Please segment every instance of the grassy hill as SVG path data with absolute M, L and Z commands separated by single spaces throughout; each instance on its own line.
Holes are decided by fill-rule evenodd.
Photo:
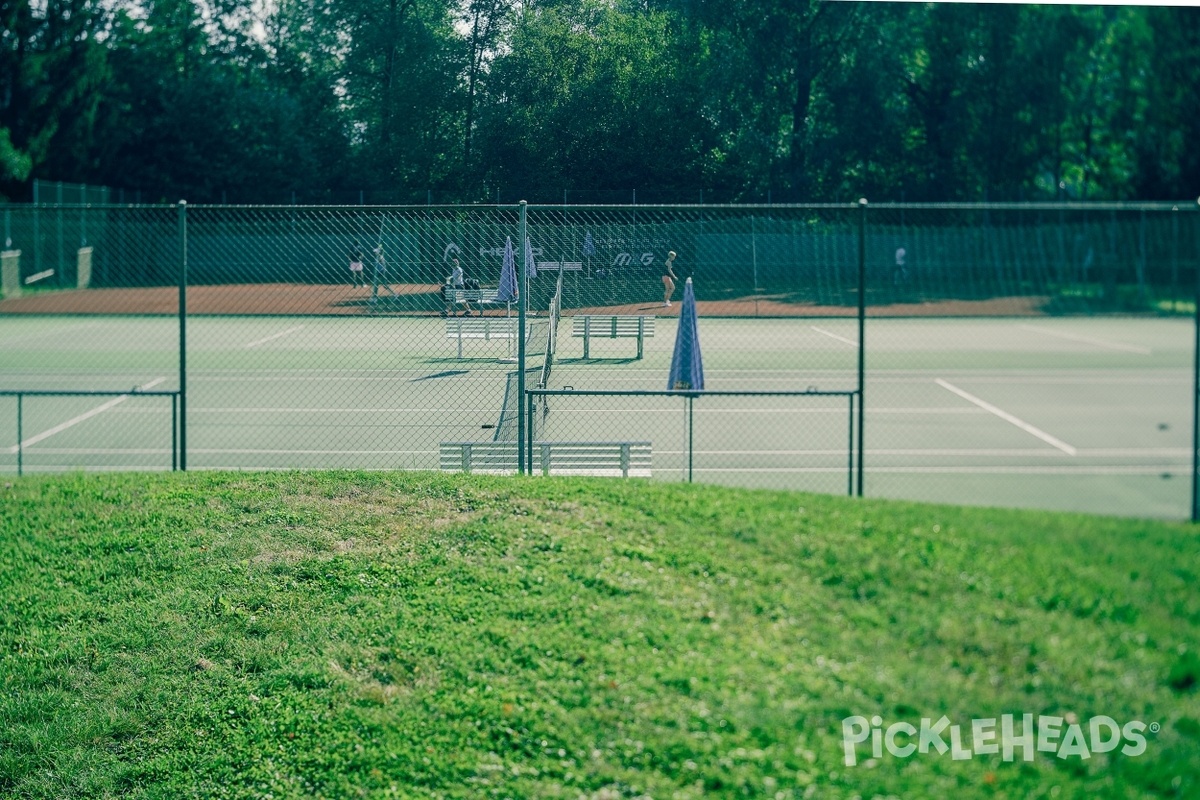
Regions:
M 324 797 L 507 798 L 1194 797 L 1200 795 L 1200 535 L 1183 524 L 604 480 L 505 479 L 341 472 L 272 474 L 78 475 L 0 482 L 0 797 Z M 1029 761 L 981 752 L 956 760 L 949 751 L 873 757 L 870 739 L 845 752 L 844 719 L 880 717 L 880 728 L 947 717 L 972 749 L 972 719 L 1062 717 L 1059 741 Z M 1144 753 L 1080 752 L 1069 729 L 1084 732 L 1099 717 L 1146 724 Z

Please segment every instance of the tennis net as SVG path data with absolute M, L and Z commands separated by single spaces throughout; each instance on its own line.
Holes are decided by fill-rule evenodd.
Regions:
M 526 329 L 526 362 L 542 357 L 542 365 L 527 367 L 527 380 L 535 377 L 533 385 L 537 388 L 546 388 L 549 384 L 556 349 L 562 301 L 562 275 L 560 271 L 555 290 L 548 304 L 547 317 L 527 320 Z M 519 371 L 513 371 L 508 375 L 501 416 L 493 437 L 494 441 L 517 441 L 517 418 L 521 404 L 519 400 L 518 381 Z M 535 441 L 541 438 L 546 415 L 549 410 L 544 397 L 540 396 L 535 400 L 532 418 L 531 436 Z
M 563 274 L 560 269 L 557 280 L 555 291 L 549 302 L 548 309 L 549 323 L 546 338 L 543 363 L 536 388 L 541 389 L 548 388 L 556 351 L 559 324 L 561 313 Z M 542 438 L 545 421 L 549 408 L 544 395 L 537 395 L 533 400 L 531 438 L 536 441 Z

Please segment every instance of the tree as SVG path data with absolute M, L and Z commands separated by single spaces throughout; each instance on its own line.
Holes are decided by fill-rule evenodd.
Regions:
M 48 160 L 60 175 L 84 169 L 87 156 L 85 144 L 100 100 L 98 89 L 106 78 L 106 50 L 99 40 L 102 18 L 98 5 L 88 0 L 49 0 L 35 5 L 27 0 L 0 0 L 0 129 L 0 191 L 9 194 L 20 193 L 20 186 Z

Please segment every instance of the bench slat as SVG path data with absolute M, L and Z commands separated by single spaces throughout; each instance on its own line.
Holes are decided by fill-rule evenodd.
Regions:
M 644 338 L 654 337 L 654 317 L 639 315 L 578 315 L 573 318 L 572 337 L 583 339 L 583 358 L 590 358 L 590 338 L 637 338 L 637 358 L 642 359 L 644 350 Z
M 597 442 L 549 442 L 533 442 L 534 462 L 530 470 L 535 474 L 564 474 L 606 476 L 651 477 L 651 443 L 646 441 L 626 442 L 615 441 Z M 497 474 L 515 473 L 517 468 L 516 442 L 441 442 L 439 465 L 443 471 Z

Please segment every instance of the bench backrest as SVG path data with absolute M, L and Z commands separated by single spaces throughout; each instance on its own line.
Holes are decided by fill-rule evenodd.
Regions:
M 447 295 L 447 299 L 452 302 L 460 303 L 464 301 L 472 301 L 486 303 L 497 303 L 498 289 L 481 289 L 477 290 L 469 289 L 453 289 L 448 291 Z
M 502 338 L 515 336 L 517 320 L 510 318 L 470 317 L 456 317 L 445 319 L 447 336 L 482 336 L 486 338 L 493 336 Z
M 573 318 L 573 336 L 624 338 L 643 336 L 650 337 L 654 335 L 654 317 L 635 315 L 578 315 Z
M 652 452 L 650 441 L 603 441 L 599 442 L 535 441 L 533 445 L 533 470 L 534 474 L 553 475 L 569 474 L 580 475 L 622 477 L 650 477 Z M 515 442 L 442 442 L 440 449 L 440 467 L 443 471 L 498 474 L 509 474 L 517 472 L 517 447 Z

